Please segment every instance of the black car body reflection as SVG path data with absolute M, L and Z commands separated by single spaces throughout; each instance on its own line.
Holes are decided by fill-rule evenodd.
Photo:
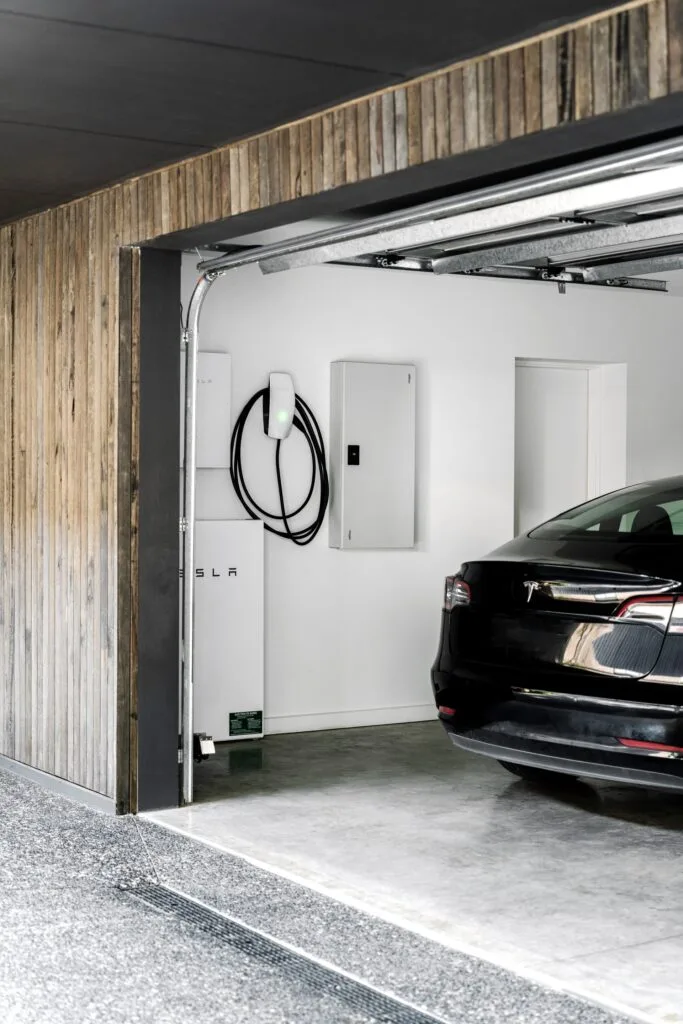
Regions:
M 438 714 L 454 744 L 495 758 L 514 773 L 529 778 L 556 778 L 552 773 L 609 778 L 648 786 L 683 788 L 683 476 L 627 488 L 577 507 L 480 559 L 466 563 L 446 581 L 439 651 L 431 675 Z

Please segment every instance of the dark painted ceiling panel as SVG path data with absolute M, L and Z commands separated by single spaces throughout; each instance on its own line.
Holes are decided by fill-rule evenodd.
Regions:
M 215 0 L 24 0 L 1 0 L 0 9 L 136 32 L 143 32 L 291 56 L 329 63 L 371 69 L 407 76 L 531 35 L 541 27 L 547 28 L 617 4 L 623 0 L 512 0 L 431 0 L 421 3 L 410 0 Z
M 618 0 L 435 0 L 421 4 L 408 0 L 83 0 L 0 0 L 0 190 L 0 221 L 49 205 L 55 194 L 64 200 L 199 151 L 256 133 L 411 76 L 617 4 Z
M 189 146 L 72 131 L 58 130 L 53 128 L 0 122 L 0 188 L 27 191 L 33 190 L 69 196 L 95 190 L 103 180 L 125 176 L 131 166 L 159 166 L 173 162 L 187 155 Z M 202 148 L 195 148 L 193 152 L 204 152 Z
M 333 103 L 338 96 L 374 90 L 386 82 L 386 76 L 376 72 L 356 71 L 288 58 L 225 50 L 220 47 L 165 38 L 157 38 L 6 15 L 0 15 L 1 46 L 5 52 L 0 75 L 23 80 L 21 88 L 0 90 L 0 120 L 47 125 L 195 145 L 218 145 L 233 137 L 265 130 L 317 107 Z M 36 73 L 28 75 L 22 70 L 22 54 L 31 53 Z
M 38 206 L 48 208 L 57 205 L 66 200 L 69 196 L 49 193 L 43 193 L 36 191 L 8 190 L 0 188 L 0 222 L 29 213 Z

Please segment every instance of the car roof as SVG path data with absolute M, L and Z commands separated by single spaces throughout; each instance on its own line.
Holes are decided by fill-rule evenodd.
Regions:
M 678 487 L 683 488 L 683 475 L 677 475 L 675 476 L 643 480 L 641 482 L 628 485 L 621 489 L 628 490 L 638 487 L 659 488 L 663 490 L 674 489 Z

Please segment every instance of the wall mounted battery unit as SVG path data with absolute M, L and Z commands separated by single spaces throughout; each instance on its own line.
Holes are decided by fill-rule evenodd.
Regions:
M 197 358 L 197 469 L 229 469 L 230 460 L 231 408 L 231 357 L 228 353 L 199 351 Z M 181 363 L 181 421 L 180 466 L 184 464 L 185 371 L 184 354 Z
M 330 445 L 331 489 L 329 531 L 330 547 L 346 549 L 393 549 L 413 547 L 415 542 L 415 410 L 416 372 L 415 365 L 340 361 L 331 364 L 331 400 Z
M 216 741 L 257 738 L 263 735 L 264 694 L 264 530 L 261 521 L 239 520 L 235 521 L 197 521 L 195 535 L 195 565 L 194 732 L 208 734 Z

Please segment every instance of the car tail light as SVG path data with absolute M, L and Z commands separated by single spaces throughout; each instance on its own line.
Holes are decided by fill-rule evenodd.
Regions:
M 669 597 L 645 595 L 631 597 L 620 606 L 616 613 L 617 618 L 629 620 L 654 625 L 666 630 L 672 617 L 675 598 Z M 681 619 L 681 625 L 683 628 L 683 613 Z
M 451 717 L 455 716 L 456 710 L 452 708 L 445 706 L 438 706 L 438 710 L 439 714 L 444 716 Z
M 626 747 L 651 751 L 655 752 L 678 753 L 683 753 L 683 747 L 658 743 L 649 741 L 643 741 L 625 738 L 619 738 L 619 743 Z
M 471 591 L 469 585 L 458 576 L 450 576 L 445 579 L 444 602 L 444 609 L 449 612 L 455 607 L 469 605 L 471 601 Z

